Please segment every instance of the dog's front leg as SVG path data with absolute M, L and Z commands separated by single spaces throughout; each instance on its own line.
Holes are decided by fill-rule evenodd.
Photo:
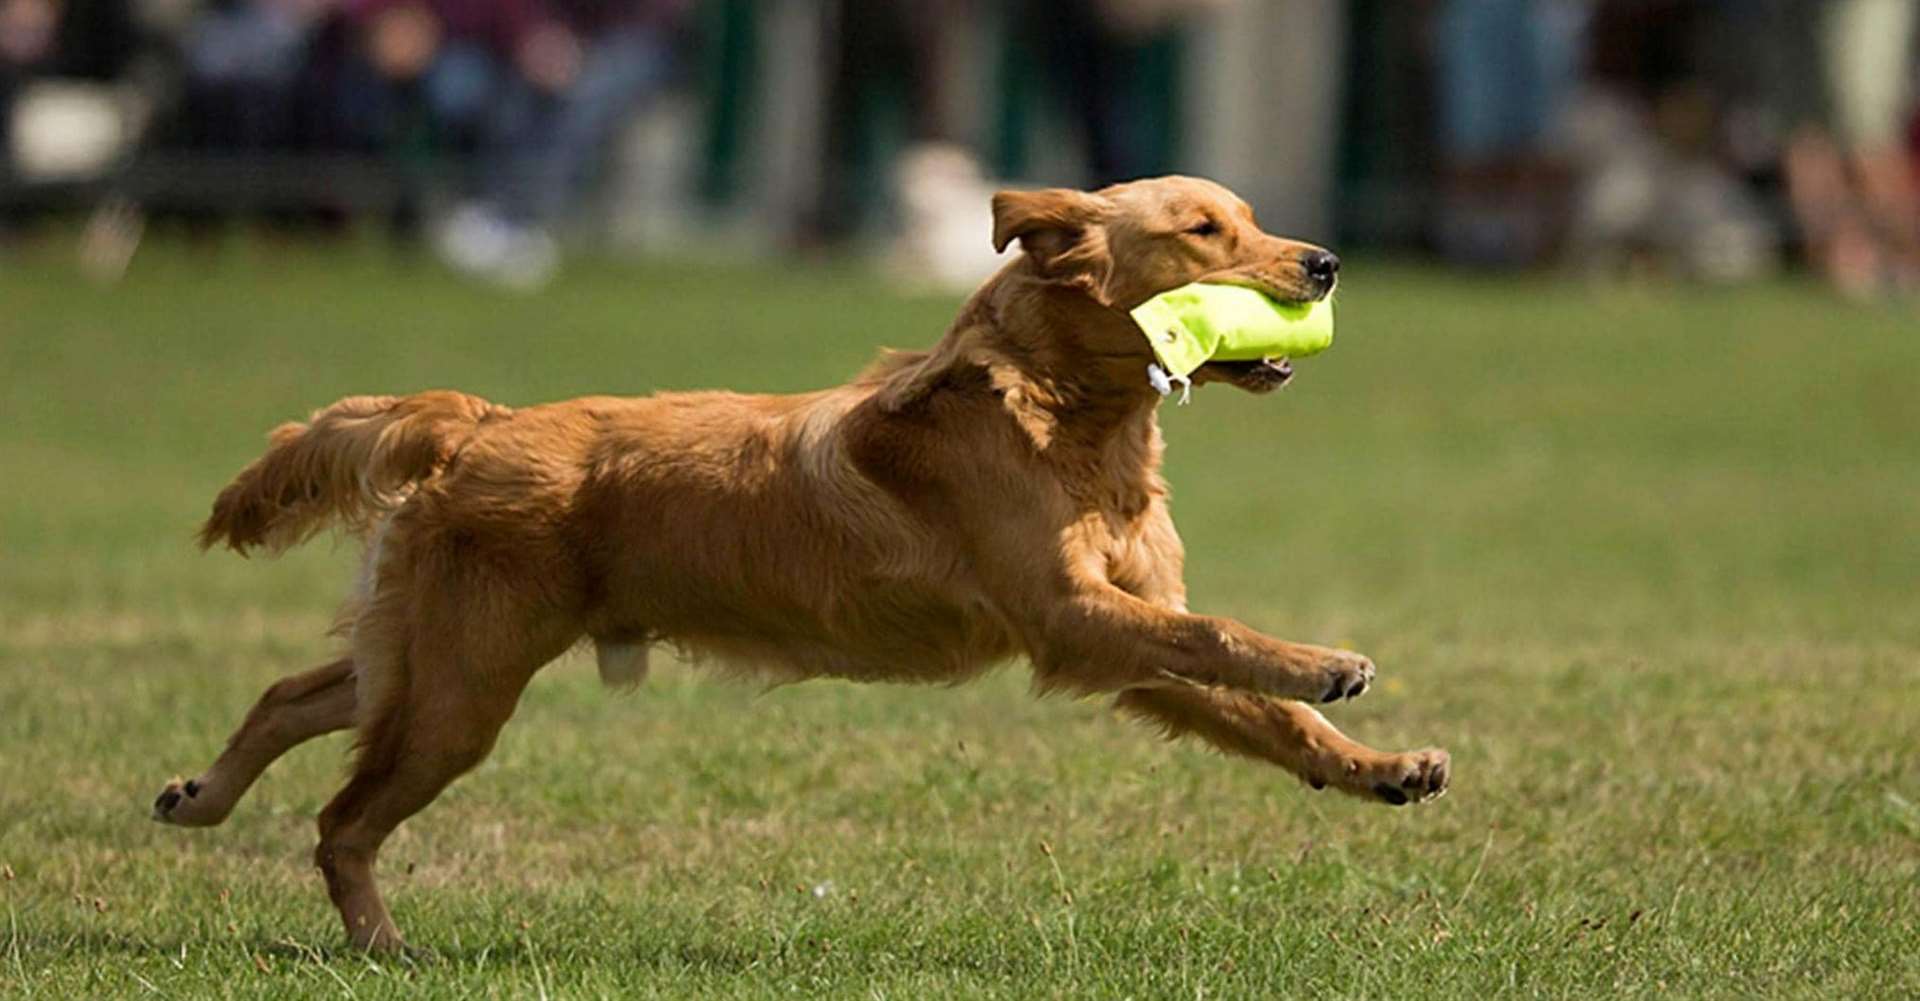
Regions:
M 1329 702 L 1362 694 L 1376 671 L 1370 659 L 1350 651 L 1277 640 L 1230 619 L 1178 612 L 1155 605 L 1108 585 L 1091 585 L 1053 604 L 1046 610 L 1030 649 L 1042 687 L 1108 692 L 1140 687 L 1219 686 L 1290 699 Z
M 1446 792 L 1452 765 L 1446 751 L 1433 748 L 1399 753 L 1376 751 L 1345 736 L 1313 708 L 1294 702 L 1213 688 L 1188 687 L 1177 689 L 1136 689 L 1121 693 L 1115 703 L 1120 709 L 1160 726 L 1169 736 L 1194 735 L 1229 753 L 1264 760 L 1283 767 L 1316 789 L 1330 786 L 1352 795 L 1394 805 L 1430 800 Z

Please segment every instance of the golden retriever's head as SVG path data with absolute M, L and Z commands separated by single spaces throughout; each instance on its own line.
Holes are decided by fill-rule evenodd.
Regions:
M 1000 251 L 1017 239 L 1025 252 L 1025 267 L 1039 280 L 1069 287 L 1121 315 L 1160 293 L 1197 281 L 1248 285 L 1282 301 L 1314 301 L 1333 293 L 1339 267 L 1338 258 L 1323 248 L 1271 235 L 1260 229 L 1249 206 L 1225 187 L 1202 179 L 1172 176 L 1118 184 L 1092 193 L 1065 189 L 999 192 L 993 199 L 994 247 Z M 1283 385 L 1291 371 L 1282 360 L 1274 362 L 1212 362 L 1200 368 L 1195 381 L 1227 381 L 1251 391 L 1267 391 Z

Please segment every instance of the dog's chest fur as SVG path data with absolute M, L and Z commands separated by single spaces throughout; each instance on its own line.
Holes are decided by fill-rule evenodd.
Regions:
M 698 661 L 776 681 L 826 675 L 859 680 L 960 681 L 1013 654 L 1018 645 L 955 544 L 902 498 L 859 470 L 849 458 L 845 422 L 852 401 L 850 394 L 820 398 L 739 433 L 722 476 L 707 475 L 708 485 L 694 491 L 671 457 L 646 456 L 631 447 L 590 520 L 611 531 L 600 536 L 588 631 L 593 636 L 604 681 L 628 685 L 644 675 L 646 646 L 663 641 Z

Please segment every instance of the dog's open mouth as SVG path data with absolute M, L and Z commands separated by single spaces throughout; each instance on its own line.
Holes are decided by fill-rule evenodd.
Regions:
M 1253 361 L 1214 361 L 1203 364 L 1194 374 L 1197 384 L 1212 381 L 1227 382 L 1252 392 L 1270 392 L 1287 384 L 1294 374 L 1288 358 L 1278 358 Z
M 1214 381 L 1227 382 L 1246 390 L 1258 393 L 1270 392 L 1285 386 L 1294 375 L 1289 358 L 1280 357 L 1251 361 L 1209 361 L 1194 372 L 1195 383 Z M 1331 288 L 1303 299 L 1296 291 L 1282 288 L 1267 279 L 1255 277 L 1239 277 L 1221 280 L 1223 284 L 1237 284 L 1255 290 L 1278 302 L 1300 305 L 1331 297 Z
M 1253 393 L 1269 393 L 1287 384 L 1294 375 L 1289 356 L 1310 355 L 1325 349 L 1331 341 L 1331 311 L 1318 305 L 1330 298 L 1330 287 L 1303 295 L 1298 289 L 1284 289 L 1261 276 L 1231 274 L 1212 278 L 1157 296 L 1131 311 L 1131 316 L 1151 344 L 1158 361 L 1149 367 L 1149 382 L 1164 396 L 1176 386 L 1224 382 Z M 1242 291 L 1221 286 L 1239 286 Z

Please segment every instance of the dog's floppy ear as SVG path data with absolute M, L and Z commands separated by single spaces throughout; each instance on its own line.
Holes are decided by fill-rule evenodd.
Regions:
M 1040 275 L 1054 281 L 1080 286 L 1097 301 L 1109 305 L 1108 285 L 1114 267 L 1107 239 L 1106 221 L 1114 205 L 1101 196 L 1068 189 L 1046 189 L 1029 191 L 1002 190 L 992 198 L 994 250 L 1001 251 L 1017 239 Z

